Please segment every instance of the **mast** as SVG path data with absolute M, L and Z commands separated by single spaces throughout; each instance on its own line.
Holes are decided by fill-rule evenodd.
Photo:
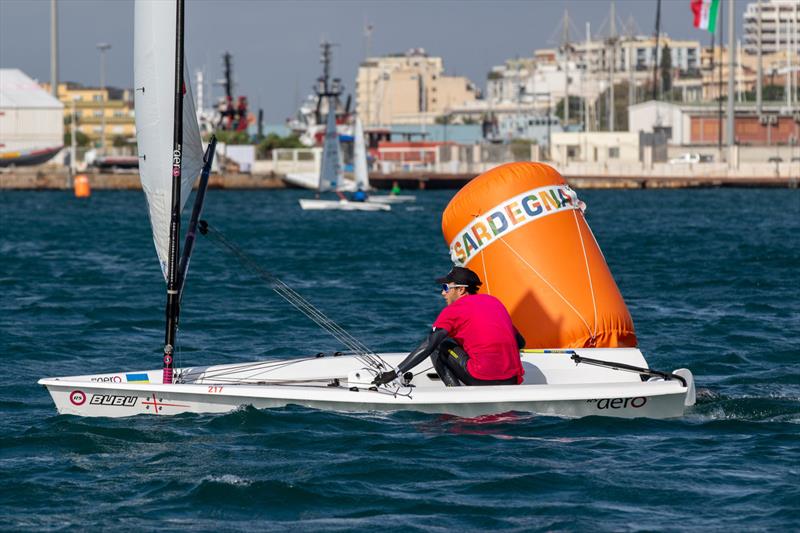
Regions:
M 565 9 L 564 14 L 562 34 L 562 41 L 564 60 L 564 106 L 563 110 L 564 122 L 563 126 L 566 129 L 570 119 L 569 112 L 569 59 L 569 19 L 568 10 Z
M 757 5 L 758 12 L 757 19 L 757 78 L 756 89 L 757 113 L 760 120 L 762 113 L 762 85 L 763 71 L 762 48 L 762 11 L 761 0 L 758 0 Z
M 179 291 L 180 285 L 178 260 L 180 252 L 179 247 L 181 204 L 181 169 L 183 134 L 183 91 L 184 81 L 183 77 L 184 35 L 184 0 L 176 0 L 176 25 L 174 119 L 172 160 L 172 194 L 168 260 L 167 265 L 167 292 L 165 341 L 163 359 L 163 384 L 171 384 L 173 380 L 173 354 L 179 314 Z
M 609 38 L 610 48 L 609 75 L 609 100 L 608 131 L 615 131 L 615 99 L 614 84 L 616 41 L 616 24 L 615 3 L 613 0 L 610 4 L 610 40 Z
M 661 0 L 657 0 L 656 18 L 655 37 L 655 44 L 653 64 L 653 79 L 652 100 L 658 100 L 658 87 L 659 47 L 660 29 L 661 7 Z
M 728 119 L 726 124 L 727 136 L 727 144 L 730 149 L 735 143 L 735 110 L 734 106 L 735 88 L 735 70 L 736 66 L 735 59 L 735 4 L 734 0 L 728 0 L 729 7 L 728 12 L 728 87 L 727 110 Z M 729 158 L 731 157 L 729 152 Z
M 717 101 L 718 105 L 718 124 L 717 128 L 718 132 L 718 150 L 721 159 L 722 150 L 723 130 L 722 121 L 723 123 L 723 115 L 722 102 L 723 98 L 722 81 L 722 68 L 724 60 L 723 54 L 724 50 L 724 25 L 722 20 L 724 11 L 724 2 L 720 2 L 719 4 L 717 20 L 717 24 L 720 36 L 718 40 L 719 55 L 720 55 L 718 63 L 718 97 Z

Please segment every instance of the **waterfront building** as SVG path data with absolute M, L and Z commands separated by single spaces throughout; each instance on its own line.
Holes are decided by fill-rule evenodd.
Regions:
M 794 50 L 795 55 L 800 53 L 800 2 L 796 0 L 763 0 L 760 2 L 762 31 L 761 44 L 762 54 L 769 54 L 781 51 Z M 748 3 L 743 18 L 744 49 L 747 54 L 757 55 L 758 49 L 758 28 L 759 2 L 752 1 Z
M 131 90 L 127 89 L 88 87 L 78 83 L 71 82 L 59 83 L 57 92 L 59 101 L 63 103 L 63 117 L 67 125 L 71 119 L 72 105 L 74 101 L 77 118 L 76 128 L 79 132 L 87 136 L 91 144 L 97 146 L 101 144 L 109 149 L 115 145 L 130 145 L 135 144 L 135 125 L 133 95 Z M 105 115 L 105 135 L 104 142 L 100 143 L 103 126 L 103 115 Z M 41 87 L 50 92 L 49 83 L 43 83 Z
M 407 124 L 433 124 L 443 119 L 453 108 L 463 106 L 478 99 L 479 91 L 467 77 L 445 75 L 442 57 L 431 57 L 422 49 L 413 49 L 403 54 L 368 58 L 359 67 L 356 79 L 356 109 L 365 126 L 385 126 Z
M 701 57 L 702 69 L 702 101 L 714 101 L 722 95 L 724 99 L 727 95 L 728 61 L 728 53 L 727 48 L 717 47 L 713 49 L 713 62 L 711 47 L 703 48 Z M 775 53 L 762 53 L 762 86 L 772 85 L 784 88 L 790 84 L 796 89 L 800 80 L 800 66 L 795 70 L 787 70 L 787 65 L 793 58 L 793 54 L 786 50 L 780 50 Z M 754 97 L 757 80 L 757 56 L 747 54 L 743 52 L 743 46 L 737 46 L 735 62 L 734 82 L 736 102 L 741 102 Z M 795 82 L 790 82 L 793 75 Z M 765 100 L 770 98 L 768 93 Z
M 696 101 L 702 98 L 701 51 L 700 42 L 693 40 L 675 40 L 662 33 L 657 52 L 655 38 L 647 36 L 628 36 L 572 42 L 557 49 L 536 49 L 532 57 L 508 59 L 503 65 L 493 67 L 488 75 L 486 97 L 490 108 L 499 108 L 511 104 L 516 105 L 520 113 L 555 109 L 569 91 L 570 97 L 583 99 L 578 110 L 574 108 L 575 102 L 571 103 L 569 126 L 584 127 L 591 130 L 596 128 L 596 112 L 600 97 L 605 97 L 612 81 L 615 85 L 628 84 L 628 103 L 635 103 L 649 97 L 648 85 L 652 85 L 653 67 L 660 64 L 664 51 L 669 50 L 672 68 L 672 85 L 677 94 L 664 95 L 668 100 L 675 97 L 685 101 Z
M 630 163 L 640 161 L 639 133 L 614 131 L 615 132 L 564 132 L 552 134 L 551 158 L 562 166 L 571 162 L 590 163 Z
M 22 157 L 27 153 L 45 150 L 53 151 L 51 158 L 63 144 L 64 125 L 63 120 L 63 104 L 54 98 L 21 70 L 2 68 L 0 72 L 0 153 L 9 154 L 21 152 L 20 156 L 9 155 L 8 157 Z
M 718 144 L 721 138 L 723 145 L 727 144 L 724 133 L 726 129 L 727 116 L 719 110 L 717 103 L 713 102 L 686 104 L 655 101 L 647 101 L 629 107 L 628 114 L 629 128 L 632 133 L 646 133 L 665 132 L 668 144 L 682 146 L 713 146 Z M 758 115 L 755 102 L 736 103 L 734 125 L 735 144 L 740 145 L 762 146 L 783 145 L 797 145 L 800 141 L 800 112 L 793 112 L 779 103 L 764 103 L 762 117 Z

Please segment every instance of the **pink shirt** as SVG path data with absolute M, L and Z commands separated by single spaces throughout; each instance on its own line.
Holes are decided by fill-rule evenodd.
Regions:
M 434 328 L 442 328 L 463 347 L 469 356 L 467 368 L 473 377 L 484 380 L 501 380 L 516 376 L 520 384 L 524 374 L 516 341 L 514 327 L 510 316 L 502 303 L 495 297 L 483 294 L 463 296 L 443 309 L 433 324 Z

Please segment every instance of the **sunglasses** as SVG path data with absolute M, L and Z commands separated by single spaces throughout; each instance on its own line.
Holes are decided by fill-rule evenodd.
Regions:
M 444 292 L 448 292 L 450 289 L 459 287 L 466 288 L 468 287 L 468 285 L 458 284 L 449 285 L 449 284 L 444 283 L 442 284 L 441 285 L 441 291 Z

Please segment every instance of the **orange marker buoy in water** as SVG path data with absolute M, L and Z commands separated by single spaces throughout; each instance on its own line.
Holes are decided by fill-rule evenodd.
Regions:
M 548 165 L 530 162 L 518 162 L 499 166 L 473 179 L 456 194 L 443 213 L 442 229 L 454 264 L 472 269 L 484 281 L 480 291 L 497 297 L 503 302 L 526 341 L 526 348 L 634 347 L 637 343 L 631 316 L 583 214 L 584 205 L 558 172 Z
M 91 190 L 88 178 L 86 175 L 81 174 L 74 177 L 74 193 L 76 197 L 81 198 L 85 198 L 91 196 Z

